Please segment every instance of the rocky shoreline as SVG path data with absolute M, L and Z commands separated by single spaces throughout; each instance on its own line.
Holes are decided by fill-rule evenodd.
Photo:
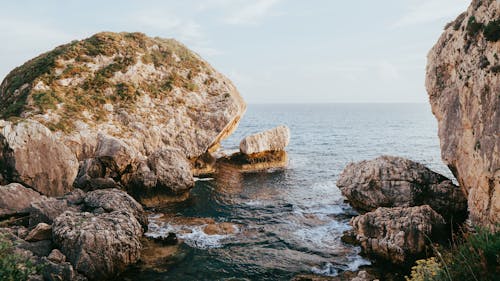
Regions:
M 26 271 L 27 280 L 112 280 L 132 265 L 153 268 L 175 256 L 176 247 L 181 241 L 177 234 L 190 231 L 181 227 L 176 231 L 155 237 L 144 235 L 149 225 L 147 209 L 187 199 L 197 177 L 212 176 L 216 178 L 221 170 L 234 169 L 241 173 L 283 168 L 289 163 L 286 148 L 290 141 L 290 130 L 284 125 L 246 137 L 241 141 L 239 151 L 228 155 L 221 150 L 220 143 L 236 129 L 246 109 L 246 105 L 233 84 L 197 55 L 175 40 L 148 37 L 140 33 L 119 33 L 103 32 L 86 39 L 60 46 L 29 61 L 9 73 L 0 87 L 0 243 L 11 246 L 12 255 L 37 269 Z M 385 156 L 346 165 L 336 184 L 350 204 L 360 213 L 350 221 L 352 229 L 344 234 L 343 241 L 357 244 L 377 265 L 334 277 L 299 275 L 293 280 L 348 280 L 401 279 L 402 275 L 388 276 L 388 266 L 405 272 L 419 259 L 429 257 L 436 245 L 446 245 L 465 222 L 497 231 L 500 224 L 499 123 L 500 77 L 498 73 L 500 41 L 481 31 L 489 25 L 499 25 L 500 2 L 474 0 L 468 10 L 449 25 L 428 56 L 426 84 L 434 114 L 438 120 L 442 157 L 458 180 L 458 184 L 418 163 L 401 157 Z M 238 231 L 238 225 L 201 218 L 184 218 L 174 216 L 156 219 L 178 224 L 194 226 L 206 235 L 230 234 Z

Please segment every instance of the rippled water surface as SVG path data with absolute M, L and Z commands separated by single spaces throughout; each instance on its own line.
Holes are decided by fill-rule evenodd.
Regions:
M 340 239 L 342 232 L 349 228 L 348 221 L 355 213 L 344 201 L 335 183 L 339 174 L 348 162 L 373 158 L 383 154 L 398 155 L 418 161 L 448 176 L 452 176 L 440 160 L 436 123 L 427 104 L 331 104 L 327 105 L 250 105 L 237 131 L 223 143 L 224 149 L 236 149 L 242 137 L 281 124 L 289 125 L 292 136 L 288 149 L 290 162 L 287 169 L 262 173 L 242 174 L 228 170 L 220 178 L 210 181 L 198 181 L 189 199 L 160 210 L 152 216 L 148 235 L 156 236 L 176 232 L 184 241 L 175 260 L 165 265 L 162 272 L 150 270 L 129 273 L 133 280 L 287 280 L 300 273 L 313 273 L 332 275 L 370 262 L 358 256 L 359 249 L 342 243 Z M 162 222 L 161 215 L 212 218 L 218 222 L 230 222 L 236 224 L 237 232 L 227 235 L 206 235 L 199 226 L 194 226 L 187 232 L 179 231 L 185 226 Z

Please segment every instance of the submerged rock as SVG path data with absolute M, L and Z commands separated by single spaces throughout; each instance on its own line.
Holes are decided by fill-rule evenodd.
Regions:
M 185 162 L 199 157 L 214 147 L 235 130 L 246 106 L 234 85 L 197 55 L 175 40 L 170 39 L 150 38 L 140 33 L 119 33 L 103 32 L 86 39 L 60 46 L 27 62 L 9 73 L 0 86 L 0 118 L 21 121 L 16 125 L 2 121 L 1 154 L 0 162 L 2 181 L 19 181 L 47 195 L 61 195 L 70 190 L 77 173 L 76 157 L 82 163 L 76 185 L 84 190 L 115 187 L 127 188 L 137 182 L 144 182 L 147 189 L 151 183 L 150 178 L 136 179 L 142 175 L 149 177 L 151 173 L 142 171 L 145 163 L 153 174 L 158 190 L 164 190 L 185 199 L 185 193 L 192 185 L 193 179 L 185 171 Z M 173 161 L 167 165 L 163 162 L 168 156 L 162 150 L 168 146 L 179 152 L 176 158 L 182 158 L 177 167 Z M 27 150 L 38 151 L 34 161 L 29 161 Z M 14 130 L 19 136 L 12 137 Z M 26 129 L 23 124 L 30 124 Z M 180 175 L 174 178 L 171 174 Z
M 19 214 L 28 214 L 31 202 L 35 202 L 40 200 L 44 197 L 37 192 L 31 189 L 25 187 L 17 183 L 13 183 L 3 186 L 0 185 L 0 218 L 6 217 Z
M 75 156 L 67 146 L 63 143 L 47 128 L 38 122 L 30 120 L 24 120 L 17 123 L 7 122 L 0 119 L 0 172 L 4 180 L 8 182 L 18 182 L 24 185 L 32 188 L 45 195 L 54 196 L 61 196 L 72 189 L 72 185 L 78 170 L 78 162 Z M 0 91 L 0 98 L 2 94 Z
M 372 211 L 379 207 L 407 207 L 427 204 L 444 217 L 448 221 L 459 222 L 465 220 L 467 209 L 467 202 L 462 190 L 449 179 L 432 171 L 423 165 L 413 161 L 399 157 L 387 156 L 383 156 L 370 160 L 366 160 L 356 163 L 349 163 L 340 175 L 337 184 L 343 195 L 346 196 L 352 206 L 365 211 Z
M 500 69 L 499 24 L 500 2 L 493 0 L 474 0 L 465 13 L 458 16 L 456 20 L 448 25 L 438 41 L 428 54 L 426 85 L 433 113 L 438 123 L 442 159 L 450 168 L 468 197 L 468 206 L 472 223 L 493 227 L 500 223 L 500 101 Z
M 83 274 L 91 280 L 103 280 L 112 278 L 124 270 L 128 266 L 138 261 L 140 257 L 141 246 L 140 239 L 143 233 L 142 227 L 135 217 L 130 213 L 119 211 L 108 213 L 99 214 L 66 212 L 55 219 L 53 226 L 53 235 L 54 241 L 58 247 L 75 269 Z
M 223 157 L 217 160 L 217 164 L 216 166 L 217 170 L 225 170 L 227 165 L 229 165 L 233 168 L 235 168 L 240 172 L 254 172 L 267 170 L 277 168 L 285 168 L 288 164 L 288 155 L 286 151 L 272 151 L 268 152 L 265 152 L 248 155 L 240 153 L 236 153 L 229 156 Z
M 240 152 L 247 155 L 258 153 L 273 151 L 283 151 L 289 143 L 290 139 L 290 129 L 286 126 L 278 126 L 278 127 L 245 137 L 240 143 Z
M 430 207 L 427 204 L 422 206 L 410 207 L 378 208 L 374 211 L 356 217 L 351 220 L 351 224 L 358 240 L 364 252 L 390 261 L 396 264 L 407 264 L 425 253 L 428 245 L 443 231 L 445 222 L 443 218 Z

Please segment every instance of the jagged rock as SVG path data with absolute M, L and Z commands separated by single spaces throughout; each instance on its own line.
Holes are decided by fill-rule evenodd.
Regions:
M 82 204 L 86 194 L 85 193 L 83 190 L 76 188 L 74 190 L 64 196 L 63 199 L 64 199 L 71 205 L 77 205 Z
M 402 207 L 417 206 L 427 204 L 449 221 L 458 222 L 466 218 L 467 204 L 466 199 L 460 188 L 453 184 L 451 180 L 427 168 L 423 165 L 413 161 L 399 157 L 387 156 L 383 156 L 370 160 L 366 160 L 356 163 L 349 163 L 340 175 L 337 184 L 344 196 L 346 196 L 352 206 L 365 211 L 371 211 L 379 207 Z
M 54 241 L 58 247 L 77 271 L 81 273 L 91 280 L 103 280 L 112 278 L 121 272 L 128 266 L 138 261 L 140 257 L 141 247 L 140 239 L 143 233 L 141 225 L 138 221 L 131 213 L 119 211 L 101 214 L 66 212 L 55 219 L 53 226 L 53 237 Z
M 66 261 L 66 256 L 63 254 L 57 249 L 53 249 L 49 255 L 48 255 L 47 259 L 55 263 L 61 263 Z
M 127 186 L 132 175 L 139 175 L 136 170 L 139 164 L 166 147 L 177 149 L 184 159 L 178 167 L 161 167 L 174 169 L 168 173 L 176 173 L 184 169 L 184 160 L 195 159 L 217 146 L 225 138 L 235 130 L 246 106 L 234 85 L 197 55 L 173 39 L 150 38 L 140 33 L 119 33 L 103 32 L 86 39 L 60 46 L 27 62 L 9 73 L 0 86 L 0 118 L 14 118 L 37 121 L 50 128 L 57 139 L 52 142 L 61 148 L 68 147 L 83 165 L 91 165 L 82 169 L 76 185 L 84 189 L 94 189 L 103 185 L 107 187 Z M 37 157 L 44 163 L 52 163 L 39 168 L 42 172 L 55 173 L 54 165 L 58 166 L 65 158 L 53 153 L 48 156 L 55 158 Z M 183 179 L 179 185 L 167 186 L 170 191 L 184 190 L 193 185 Z M 56 190 L 48 195 L 62 195 L 60 185 L 45 184 Z M 29 170 L 34 169 L 32 162 L 21 159 L 15 163 L 21 163 Z M 71 186 L 76 172 L 65 173 Z M 162 175 L 157 182 L 161 186 L 169 178 Z M 23 142 L 18 148 L 24 152 L 28 146 Z M 98 161 L 87 163 L 86 159 Z M 185 197 L 184 193 L 175 196 Z
M 271 151 L 280 151 L 284 150 L 289 143 L 290 139 L 290 129 L 286 126 L 278 126 L 278 127 L 245 137 L 240 143 L 240 152 L 247 155 L 252 154 Z
M 52 226 L 45 223 L 38 223 L 35 228 L 31 230 L 24 240 L 28 241 L 29 242 L 34 242 L 44 240 L 50 240 L 52 237 Z
M 500 223 L 500 106 L 500 78 L 499 41 L 486 35 L 486 26 L 494 25 L 500 14 L 500 2 L 493 0 L 474 0 L 465 13 L 461 15 L 452 23 L 448 25 L 436 44 L 429 52 L 427 65 L 426 86 L 433 112 L 438 122 L 442 159 L 448 165 L 467 195 L 470 218 L 473 223 L 493 227 Z
M 445 223 L 444 218 L 427 205 L 411 207 L 378 208 L 374 211 L 356 217 L 351 220 L 351 224 L 364 252 L 390 261 L 396 264 L 402 264 L 411 262 L 416 258 L 422 255 L 431 241 L 435 241 L 436 234 L 442 234 L 443 228 Z
M 68 262 L 55 262 L 47 258 L 43 257 L 42 262 L 43 266 L 41 270 L 44 281 L 84 281 L 88 279 L 86 278 L 74 270 L 73 266 Z
M 134 216 L 145 228 L 148 224 L 148 218 L 141 205 L 125 192 L 121 190 L 115 189 L 105 189 L 103 190 L 98 190 L 87 193 L 85 197 L 84 202 L 87 208 L 95 209 L 102 208 L 106 212 L 120 211 L 127 212 Z
M 39 193 L 31 189 L 25 187 L 20 184 L 16 183 L 12 183 L 4 186 L 0 186 L 0 218 L 14 215 L 19 214 L 25 214 L 29 213 L 29 209 L 31 202 L 40 201 L 43 197 Z
M 136 172 L 132 174 L 127 188 L 130 193 L 142 203 L 148 206 L 156 205 L 151 203 L 149 199 L 164 195 L 173 197 L 187 193 L 190 188 L 194 186 L 194 180 L 190 162 L 184 157 L 180 150 L 172 148 L 165 148 L 150 155 L 147 160 L 140 163 Z
M 55 218 L 66 211 L 80 211 L 76 206 L 69 205 L 67 201 L 63 199 L 49 198 L 45 198 L 45 199 L 32 203 L 30 208 L 30 212 L 29 225 L 34 226 L 40 223 L 52 224 Z
M 76 176 L 78 169 L 78 162 L 74 154 L 60 141 L 56 137 L 50 130 L 38 122 L 30 120 L 24 120 L 16 124 L 6 121 L 0 120 L 0 172 L 3 176 L 4 180 L 11 182 L 18 182 L 24 185 L 32 188 L 45 195 L 54 196 L 62 195 L 71 190 L 73 182 Z

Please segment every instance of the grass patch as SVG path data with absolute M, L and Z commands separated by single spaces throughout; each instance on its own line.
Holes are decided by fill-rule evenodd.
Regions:
M 498 20 L 490 21 L 484 28 L 483 32 L 485 37 L 487 41 L 495 42 L 499 40 L 500 40 L 500 19 Z
M 39 266 L 35 266 L 30 260 L 22 257 L 14 253 L 14 246 L 12 242 L 4 235 L 0 233 L 0 280 L 10 281 L 27 280 L 28 276 L 35 273 L 39 272 L 41 268 Z
M 474 234 L 467 234 L 456 244 L 449 250 L 436 250 L 436 257 L 425 260 L 418 261 L 412 269 L 411 275 L 405 279 L 408 281 L 452 281 L 456 280 L 461 281 L 474 280 L 478 281 L 499 280 L 500 272 L 500 232 L 492 232 L 486 229 L 478 229 Z
M 482 30 L 484 25 L 482 23 L 478 22 L 474 16 L 470 16 L 472 17 L 469 17 L 466 29 L 467 33 L 470 37 L 476 37 L 477 34 Z

